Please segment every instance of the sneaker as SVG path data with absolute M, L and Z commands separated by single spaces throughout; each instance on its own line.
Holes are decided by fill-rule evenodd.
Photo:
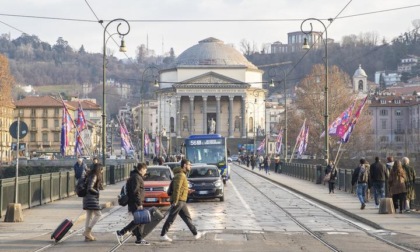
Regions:
M 150 245 L 150 243 L 143 239 L 139 240 L 137 240 L 135 241 L 135 245 L 145 245 L 146 246 Z
M 115 234 L 118 242 L 121 246 L 121 244 L 124 238 L 124 233 L 123 235 L 120 231 L 116 231 Z
M 171 242 L 173 240 L 167 236 L 167 234 L 166 234 L 162 236 L 160 236 L 160 240 L 163 241 Z
M 379 209 L 379 205 L 375 205 L 375 208 L 378 209 Z
M 196 236 L 195 234 L 194 237 L 196 239 L 200 239 L 202 236 L 203 235 L 202 232 L 197 232 Z
M 362 203 L 361 208 L 362 210 L 365 209 L 365 205 L 366 207 L 365 203 Z

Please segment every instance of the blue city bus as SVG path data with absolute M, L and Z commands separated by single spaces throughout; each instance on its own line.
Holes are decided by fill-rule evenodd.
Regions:
M 218 167 L 224 183 L 229 179 L 230 172 L 227 160 L 227 155 L 226 138 L 218 134 L 206 134 L 202 135 L 192 135 L 185 139 L 185 154 L 187 159 L 193 163 L 202 163 L 214 165 Z

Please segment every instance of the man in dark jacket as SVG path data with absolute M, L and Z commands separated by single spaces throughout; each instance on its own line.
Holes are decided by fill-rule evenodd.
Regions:
M 143 203 L 145 196 L 144 183 L 143 178 L 147 171 L 147 167 L 145 163 L 139 163 L 135 168 L 130 174 L 130 177 L 127 182 L 126 187 L 128 198 L 128 210 L 132 213 L 138 210 L 143 210 Z M 134 223 L 133 219 L 127 226 L 120 230 L 115 232 L 119 243 L 123 241 L 124 234 L 128 232 L 133 232 L 136 237 L 135 245 L 150 245 L 150 243 L 143 239 L 141 236 L 143 232 L 144 226 L 143 224 L 138 225 Z
M 168 217 L 163 226 L 160 239 L 163 241 L 171 241 L 173 240 L 166 235 L 170 227 L 175 220 L 178 214 L 179 214 L 190 230 L 194 234 L 195 239 L 199 239 L 202 235 L 202 233 L 197 231 L 196 227 L 192 224 L 192 220 L 186 202 L 189 194 L 193 192 L 193 190 L 188 188 L 188 183 L 186 175 L 191 169 L 191 162 L 184 158 L 181 162 L 181 167 L 175 168 L 174 171 L 175 175 L 172 183 L 173 189 L 170 201 L 171 201 L 171 206 L 170 211 Z
M 76 183 L 77 186 L 77 182 L 88 169 L 86 164 L 83 162 L 83 158 L 79 157 L 76 163 L 75 163 L 73 168 L 74 168 Z
M 365 160 L 366 159 L 361 158 L 359 162 L 360 162 L 359 166 L 354 170 L 351 183 L 353 187 L 357 182 L 357 186 L 356 193 L 358 198 L 361 204 L 361 208 L 362 210 L 365 208 L 366 204 L 366 197 L 365 199 L 367 189 L 369 184 L 369 167 Z
M 374 163 L 370 165 L 370 181 L 372 182 L 373 192 L 374 190 L 375 207 L 379 209 L 379 204 L 380 198 L 385 198 L 385 181 L 388 180 L 388 174 L 385 165 L 380 162 L 379 157 L 375 157 L 375 161 Z

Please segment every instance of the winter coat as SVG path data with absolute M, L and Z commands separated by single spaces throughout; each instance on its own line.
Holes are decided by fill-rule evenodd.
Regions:
M 407 199 L 410 200 L 414 200 L 416 197 L 414 186 L 416 177 L 416 173 L 414 169 L 410 166 L 406 164 L 404 164 L 403 167 L 406 173 L 406 181 L 407 195 Z
M 178 167 L 173 170 L 174 174 L 173 183 L 173 192 L 171 196 L 171 203 L 176 205 L 179 201 L 186 201 L 188 197 L 188 192 L 189 190 L 188 185 L 188 181 L 185 173 L 181 167 Z
M 143 202 L 145 197 L 144 182 L 142 177 L 138 170 L 135 169 L 130 172 L 130 177 L 128 181 L 127 182 L 126 191 L 127 189 L 128 201 L 128 210 L 131 212 L 135 212 L 139 207 L 143 205 Z
M 101 207 L 99 203 L 99 191 L 101 187 L 101 185 L 99 185 L 99 182 L 96 174 L 89 174 L 89 172 L 86 176 L 87 189 L 87 193 L 85 197 L 83 197 L 83 209 L 86 210 L 101 210 Z
M 330 165 L 328 165 L 325 170 L 325 175 L 331 172 L 329 183 L 335 183 L 335 182 L 337 178 L 337 169 L 334 167 Z
M 389 188 L 391 196 L 392 195 L 396 195 L 398 194 L 407 192 L 406 185 L 405 187 L 406 179 L 406 175 L 404 171 L 402 175 L 398 175 L 396 171 L 397 170 L 391 170 L 390 177 L 388 178 L 388 182 L 390 189 Z
M 87 166 L 83 161 L 80 165 L 79 162 L 76 162 L 74 165 L 75 178 L 78 180 L 79 179 L 82 177 L 83 173 L 87 171 L 88 170 Z
M 388 174 L 385 166 L 380 162 L 376 162 L 370 165 L 370 180 L 373 182 L 385 182 L 388 178 Z

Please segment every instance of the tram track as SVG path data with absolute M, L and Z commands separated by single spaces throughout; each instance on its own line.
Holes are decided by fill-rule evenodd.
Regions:
M 261 179 L 275 185 L 279 188 L 304 200 L 313 206 L 318 208 L 333 216 L 339 220 L 360 231 L 371 237 L 376 239 L 402 251 L 413 252 L 413 250 L 388 240 L 374 233 L 369 231 L 357 224 L 355 222 L 333 213 L 334 212 L 324 207 L 320 207 L 305 196 L 298 194 L 298 192 L 289 190 L 288 187 L 274 180 L 268 178 L 263 175 L 245 168 L 241 166 L 235 165 L 237 167 L 238 167 L 249 174 L 252 174 L 257 176 Z M 287 217 L 306 232 L 309 235 L 329 249 L 331 251 L 342 251 L 332 244 L 328 240 L 323 238 L 318 231 L 314 231 L 302 222 L 297 219 L 291 212 L 271 198 L 264 192 L 256 186 L 248 179 L 244 175 L 244 173 L 235 171 L 235 169 L 231 169 L 231 173 L 233 172 L 235 175 L 241 178 L 271 203 L 277 207 L 286 214 Z

